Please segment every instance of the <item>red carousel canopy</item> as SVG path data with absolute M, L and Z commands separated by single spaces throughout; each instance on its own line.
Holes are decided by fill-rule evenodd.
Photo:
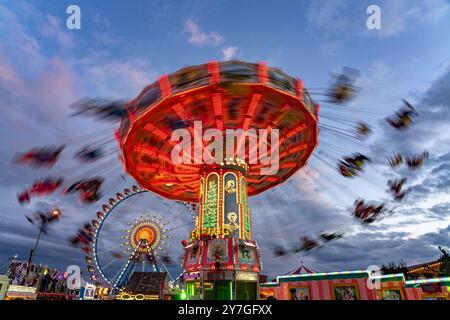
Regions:
M 292 78 L 281 71 L 263 64 L 254 64 L 237 61 L 229 62 L 211 62 L 207 64 L 185 68 L 173 74 L 163 76 L 156 82 L 148 86 L 132 101 L 126 104 L 128 117 L 123 120 L 117 135 L 122 152 L 122 159 L 125 169 L 143 188 L 172 199 L 194 202 L 198 201 L 202 165 L 194 163 L 190 164 L 174 164 L 171 158 L 172 149 L 177 142 L 171 140 L 172 132 L 177 129 L 183 128 L 193 133 L 194 121 L 201 121 L 203 130 L 215 128 L 224 131 L 228 129 L 268 129 L 279 129 L 279 171 L 273 175 L 261 175 L 261 163 L 252 164 L 247 161 L 250 147 L 246 149 L 246 161 L 249 167 L 247 178 L 249 195 L 255 195 L 284 181 L 305 165 L 318 142 L 317 123 L 318 106 L 311 99 L 300 80 Z M 209 142 L 192 139 L 191 151 L 195 142 L 203 150 Z

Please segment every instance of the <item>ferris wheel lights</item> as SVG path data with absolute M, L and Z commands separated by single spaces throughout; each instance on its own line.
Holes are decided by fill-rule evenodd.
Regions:
M 97 229 L 99 225 L 100 225 L 98 221 L 96 220 L 92 220 L 91 222 L 92 226 L 96 227 Z
M 93 234 L 92 251 L 92 257 L 86 255 L 86 262 L 88 270 L 95 277 L 95 269 L 99 270 L 96 275 L 100 275 L 111 287 L 121 290 L 121 283 L 120 278 L 126 273 L 126 269 L 130 267 L 132 263 L 137 263 L 141 257 L 151 256 L 149 260 L 152 265 L 154 270 L 157 271 L 158 267 L 155 263 L 155 258 L 161 259 L 161 254 L 168 252 L 162 248 L 169 245 L 166 241 L 161 240 L 173 238 L 165 233 L 174 229 L 165 227 L 171 222 L 165 219 L 161 215 L 153 213 L 146 215 L 140 215 L 138 219 L 134 219 L 134 223 L 128 223 L 128 227 L 121 230 L 126 235 L 118 235 L 117 238 L 123 239 L 120 250 L 128 259 L 122 261 L 127 265 L 122 265 L 123 269 L 111 279 L 103 269 L 103 265 L 99 259 L 97 246 L 98 242 L 102 237 L 100 233 L 105 220 L 114 209 L 119 205 L 121 201 L 140 193 L 148 192 L 134 185 L 131 192 L 129 189 L 124 189 L 124 195 L 117 193 L 116 196 L 117 200 L 110 198 L 108 203 L 102 205 L 102 211 L 96 211 L 97 220 L 92 220 L 91 224 L 96 228 Z

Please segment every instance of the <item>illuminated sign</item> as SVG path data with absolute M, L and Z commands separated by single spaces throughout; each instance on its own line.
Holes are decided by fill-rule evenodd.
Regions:
M 85 285 L 84 293 L 83 298 L 83 299 L 87 300 L 91 300 L 94 299 L 95 293 L 95 289 L 96 289 L 95 285 L 89 284 L 89 283 Z
M 257 273 L 243 272 L 236 271 L 236 280 L 245 281 L 250 281 L 255 282 L 258 280 L 258 276 Z
M 159 300 L 159 295 L 151 295 L 137 294 L 135 295 L 126 293 L 122 293 L 117 296 L 116 297 L 117 300 Z
M 229 230 L 228 226 L 224 226 L 220 228 L 212 227 L 214 228 L 203 228 L 195 230 L 192 231 L 190 237 L 191 241 L 194 241 L 200 239 L 201 235 L 207 235 L 213 237 L 215 236 L 220 237 L 225 237 L 229 235 Z
M 30 287 L 14 285 L 10 285 L 8 289 L 8 293 L 11 292 L 31 293 L 36 293 L 37 289 L 36 287 Z
M 200 279 L 200 274 L 197 272 L 193 272 L 195 273 L 186 273 L 183 275 L 183 279 L 187 281 L 190 280 L 195 280 Z

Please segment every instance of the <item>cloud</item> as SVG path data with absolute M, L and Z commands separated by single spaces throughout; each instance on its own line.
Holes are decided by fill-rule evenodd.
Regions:
M 312 32 L 314 36 L 314 41 L 318 42 L 318 49 L 321 54 L 328 57 L 338 54 L 343 47 L 345 35 L 349 33 L 352 26 L 352 21 L 348 19 L 347 15 L 343 14 L 348 6 L 347 0 L 337 0 L 333 1 L 320 0 L 316 1 L 312 1 L 307 10 L 307 19 L 309 23 L 309 28 Z
M 355 3 L 347 0 L 337 0 L 331 1 L 321 0 L 311 1 L 307 11 L 307 19 L 309 23 L 309 28 L 312 33 L 313 41 L 318 42 L 318 49 L 321 54 L 325 56 L 337 55 L 347 45 L 365 37 L 377 37 L 381 39 L 391 38 L 400 34 L 417 30 L 417 28 L 432 26 L 438 24 L 446 18 L 450 12 L 450 3 L 445 0 L 432 0 L 428 1 L 416 0 L 384 0 L 378 3 L 374 3 L 368 0 Z M 381 10 L 381 30 L 369 30 L 366 26 L 366 20 L 369 16 L 366 11 L 367 7 L 374 4 L 378 5 Z
M 440 203 L 433 206 L 430 210 L 432 212 L 437 216 L 440 217 L 449 217 L 450 215 L 450 202 L 445 202 L 447 203 Z
M 337 33 L 349 28 L 351 23 L 347 15 L 343 14 L 347 8 L 348 0 L 337 0 L 333 1 L 319 0 L 317 1 L 313 1 L 308 9 L 307 17 L 308 21 L 313 28 L 322 30 L 326 32 Z
M 358 229 L 358 225 L 352 223 L 352 218 L 346 210 L 338 208 L 333 204 L 329 203 L 316 183 L 317 175 L 306 175 L 304 168 L 287 182 L 270 190 L 259 196 L 251 197 L 249 203 L 252 210 L 253 237 L 259 244 L 265 273 L 273 277 L 278 274 L 283 274 L 299 264 L 299 260 L 303 260 L 305 264 L 309 264 L 313 267 L 320 267 L 315 261 L 313 252 L 296 254 L 279 257 L 274 256 L 274 250 L 278 245 L 289 250 L 299 246 L 301 236 L 307 235 L 312 238 L 317 239 L 322 232 L 338 232 L 351 233 Z
M 91 18 L 89 22 L 93 24 L 92 31 L 92 37 L 97 47 L 100 48 L 122 45 L 126 44 L 125 43 L 125 39 L 120 35 L 120 33 L 108 18 L 97 13 L 91 16 Z
M 0 82 L 4 88 L 9 91 L 17 92 L 21 90 L 24 86 L 22 78 L 18 75 L 16 71 L 11 64 L 7 62 L 7 57 L 3 55 L 0 55 Z
M 0 45 L 3 52 L 8 48 L 6 44 L 13 43 L 17 43 L 17 51 L 14 53 L 18 59 L 30 56 L 39 57 L 41 49 L 37 39 L 31 33 L 27 26 L 24 25 L 19 19 L 16 14 L 3 5 L 0 5 L 0 34 L 2 34 Z M 33 60 L 29 62 L 37 62 Z M 24 59 L 23 61 L 28 61 Z
M 447 129 L 450 118 L 450 95 L 448 89 L 450 85 L 450 68 L 429 85 L 427 89 L 415 92 L 416 98 L 411 100 L 420 114 L 415 123 L 406 131 L 400 132 L 393 129 L 382 121 L 381 125 L 372 141 L 372 150 L 370 157 L 377 160 L 372 165 L 376 171 L 389 178 L 403 176 L 408 178 L 407 187 L 412 189 L 403 202 L 389 204 L 395 208 L 393 215 L 369 226 L 362 227 L 352 220 L 350 211 L 327 203 L 323 195 L 327 191 L 319 187 L 320 175 L 308 181 L 300 174 L 293 180 L 265 193 L 252 207 L 255 236 L 261 247 L 263 261 L 266 273 L 276 272 L 280 274 L 294 268 L 301 260 L 314 269 L 321 271 L 329 271 L 366 268 L 372 264 L 385 264 L 391 261 L 398 262 L 403 259 L 408 265 L 434 260 L 439 256 L 438 245 L 444 246 L 450 242 L 449 226 L 450 220 L 449 206 L 450 176 L 450 152 L 450 134 Z M 388 64 L 378 61 L 372 65 L 369 77 L 363 78 L 360 84 L 364 89 L 363 96 L 356 105 L 365 105 L 360 101 L 373 102 L 386 98 L 384 92 L 386 83 L 398 83 L 401 77 Z M 345 238 L 330 243 L 318 250 L 285 257 L 275 257 L 273 253 L 274 245 L 278 244 L 289 247 L 297 243 L 300 235 L 307 234 L 314 238 L 321 229 L 328 232 L 345 231 Z M 390 152 L 398 151 L 410 154 L 422 151 L 429 148 L 430 158 L 421 170 L 411 171 L 405 168 L 394 172 L 387 164 L 385 158 Z M 401 88 L 397 94 L 407 94 Z M 327 181 L 326 189 L 333 189 Z M 369 94 L 371 98 L 365 100 L 364 96 Z M 289 184 L 298 185 L 297 190 Z
M 189 40 L 188 38 L 189 43 L 200 46 L 205 45 L 217 45 L 223 42 L 224 38 L 221 35 L 214 31 L 206 32 L 202 31 L 200 27 L 196 23 L 190 19 L 188 19 L 185 24 L 186 29 L 189 33 Z
M 390 37 L 421 26 L 433 25 L 441 21 L 450 11 L 450 3 L 445 0 L 431 0 L 427 1 L 417 0 L 384 0 L 377 4 L 381 10 L 381 29 L 369 34 L 375 34 L 380 37 Z M 351 36 L 367 34 L 366 20 L 369 15 L 366 12 L 366 8 L 370 5 L 375 4 L 370 1 L 360 1 L 356 7 L 351 1 L 345 0 L 339 0 L 333 1 L 319 0 L 312 2 L 308 9 L 308 21 L 313 28 L 324 32 L 328 35 L 332 34 L 334 35 Z
M 51 15 L 47 15 L 45 20 L 41 25 L 41 31 L 44 36 L 50 39 L 55 39 L 60 47 L 65 49 L 69 49 L 73 47 L 75 43 L 74 42 L 74 37 L 70 32 L 65 26 L 64 21 L 61 20 Z
M 114 141 L 112 128 L 101 123 L 96 123 L 68 117 L 72 111 L 69 107 L 73 102 L 85 96 L 103 96 L 107 98 L 124 98 L 128 95 L 136 95 L 144 85 L 149 83 L 153 73 L 149 63 L 142 59 L 114 59 L 103 53 L 84 50 L 81 58 L 74 53 L 65 50 L 71 43 L 59 27 L 59 21 L 38 11 L 31 5 L 27 5 L 24 11 L 0 6 L 0 99 L 2 103 L 2 116 L 0 120 L 0 135 L 8 138 L 8 142 L 0 145 L 0 163 L 3 169 L 0 174 L 0 190 L 3 198 L 0 207 L 2 222 L 0 226 L 0 260 L 17 253 L 25 260 L 34 243 L 37 232 L 35 227 L 28 223 L 23 216 L 37 210 L 36 200 L 25 206 L 20 206 L 17 202 L 17 193 L 28 187 L 36 180 L 48 175 L 65 177 L 68 184 L 79 178 L 95 174 L 106 175 L 105 166 L 110 174 L 106 177 L 105 188 L 113 193 L 117 192 L 112 182 L 123 170 L 113 151 L 117 146 Z M 55 267 L 65 268 L 69 264 L 83 264 L 83 255 L 79 249 L 71 248 L 66 241 L 84 222 L 93 218 L 93 212 L 80 203 L 76 197 L 61 197 L 57 192 L 53 195 L 45 198 L 45 202 L 52 206 L 60 207 L 64 213 L 62 220 L 49 236 L 44 236 L 38 250 L 37 261 L 43 261 Z M 67 143 L 61 159 L 52 170 L 34 170 L 25 166 L 18 166 L 11 163 L 15 153 L 27 150 L 35 146 L 55 145 Z M 88 171 L 72 159 L 78 147 L 100 140 L 110 142 L 106 146 L 110 157 L 92 166 Z M 105 140 L 103 132 L 107 132 L 108 138 Z M 35 23 L 42 27 L 33 29 Z M 52 47 L 51 54 L 46 48 Z M 97 135 L 88 135 L 93 131 Z M 79 140 L 80 135 L 85 137 Z
M 396 172 L 397 174 L 408 175 L 410 179 L 409 183 L 412 187 L 410 197 L 411 201 L 418 201 L 417 197 L 428 198 L 438 193 L 445 193 L 449 190 L 450 180 L 450 168 L 448 164 L 450 158 L 450 154 L 448 151 L 450 147 L 450 132 L 448 132 L 448 123 L 450 123 L 450 95 L 447 88 L 450 86 L 450 67 L 442 75 L 437 78 L 416 102 L 413 102 L 419 114 L 419 116 L 411 126 L 405 131 L 399 131 L 395 130 L 382 121 L 381 126 L 380 136 L 374 144 L 372 148 L 376 152 L 383 150 L 393 152 L 399 152 L 409 155 L 423 152 L 424 150 L 428 150 L 430 154 L 429 160 L 425 162 L 425 165 L 422 170 L 411 171 L 406 168 Z
M 79 72 L 83 81 L 82 85 L 86 92 L 95 92 L 96 95 L 110 99 L 120 99 L 133 97 L 143 89 L 145 85 L 149 84 L 154 77 L 155 79 L 155 73 L 152 69 L 150 64 L 146 60 L 137 58 L 136 59 L 130 58 L 126 60 L 113 59 L 109 59 L 105 61 L 100 61 L 95 57 L 82 61 Z
M 316 265 L 322 267 L 322 271 L 342 270 L 342 266 L 349 270 L 364 269 L 373 264 L 379 265 L 386 264 L 392 261 L 397 262 L 403 261 L 409 265 L 436 260 L 439 256 L 438 245 L 444 245 L 449 243 L 450 239 L 449 226 L 435 233 L 427 233 L 415 239 L 404 240 L 404 233 L 395 233 L 393 232 L 386 234 L 384 238 L 379 239 L 374 235 L 367 232 L 359 233 L 349 237 L 336 241 L 325 247 L 314 252 L 312 256 L 315 260 Z
M 419 26 L 436 24 L 444 18 L 450 11 L 450 4 L 444 0 L 431 0 L 427 1 L 415 0 L 385 0 L 380 4 L 381 10 L 381 15 L 382 27 L 379 32 L 373 33 L 383 38 L 388 38 L 418 27 Z
M 227 61 L 230 60 L 232 60 L 235 56 L 238 50 L 238 48 L 233 46 L 228 46 L 230 47 L 223 48 L 221 51 L 223 55 L 223 59 Z

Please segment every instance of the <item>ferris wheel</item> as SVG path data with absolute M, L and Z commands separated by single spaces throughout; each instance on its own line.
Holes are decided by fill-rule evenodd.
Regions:
M 93 239 L 85 257 L 88 272 L 90 272 L 91 280 L 98 281 L 102 279 L 113 289 L 123 289 L 133 272 L 137 271 L 148 272 L 167 272 L 170 280 L 175 281 L 182 272 L 180 261 L 183 254 L 181 242 L 193 226 L 192 205 L 169 201 L 140 188 L 134 185 L 131 189 L 124 189 L 123 193 L 118 193 L 106 203 L 101 206 L 102 210 L 96 212 L 96 219 L 91 222 Z

